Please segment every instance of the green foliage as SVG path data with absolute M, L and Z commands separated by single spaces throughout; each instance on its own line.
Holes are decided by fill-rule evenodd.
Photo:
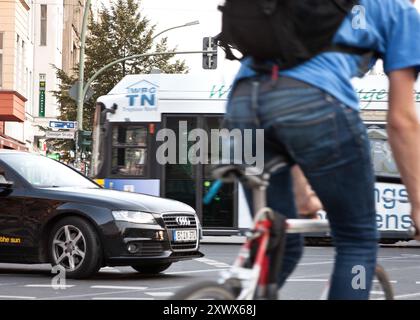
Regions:
M 168 48 L 166 37 L 157 42 L 152 41 L 155 28 L 146 17 L 141 14 L 139 1 L 131 0 L 116 0 L 109 9 L 104 6 L 99 10 L 97 22 L 90 18 L 89 25 L 89 31 L 86 42 L 85 81 L 101 68 L 117 59 L 150 52 L 172 52 L 176 50 Z M 102 73 L 92 85 L 94 95 L 84 105 L 84 115 L 83 126 L 84 130 L 92 130 L 95 102 L 99 96 L 105 95 L 125 76 L 129 74 L 149 73 L 155 67 L 166 73 L 186 73 L 188 69 L 184 61 L 172 61 L 173 55 L 147 57 L 127 61 L 117 64 Z M 69 97 L 68 92 L 72 85 L 78 81 L 78 77 L 69 75 L 62 70 L 56 69 L 57 77 L 62 81 L 58 91 L 53 92 L 60 105 L 60 115 L 59 120 L 75 121 L 77 117 L 77 103 Z M 54 150 L 69 150 L 74 149 L 74 142 L 69 140 L 54 142 Z M 73 73 L 78 76 L 78 67 Z

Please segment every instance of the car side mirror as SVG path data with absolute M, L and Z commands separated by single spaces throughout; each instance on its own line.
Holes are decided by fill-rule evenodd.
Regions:
M 0 182 L 0 195 L 7 195 L 11 193 L 13 188 L 14 183 L 11 181 L 4 181 Z

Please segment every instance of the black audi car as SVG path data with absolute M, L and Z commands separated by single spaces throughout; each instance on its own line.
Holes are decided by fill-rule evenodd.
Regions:
M 158 273 L 164 271 L 174 262 L 202 257 L 199 251 L 199 243 L 201 236 L 201 226 L 193 208 L 181 202 L 145 195 L 104 189 L 75 170 L 54 160 L 38 155 L 20 152 L 0 150 L 0 262 L 19 263 L 49 263 L 65 268 L 67 277 L 72 278 L 85 278 L 91 276 L 104 266 L 131 266 L 136 270 L 143 273 Z

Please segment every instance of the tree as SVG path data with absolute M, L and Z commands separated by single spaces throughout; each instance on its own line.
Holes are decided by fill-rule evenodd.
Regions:
M 131 0 L 116 0 L 109 9 L 104 6 L 99 10 L 98 17 L 96 21 L 91 16 L 88 27 L 89 31 L 86 44 L 85 80 L 91 77 L 94 73 L 107 64 L 121 58 L 153 51 L 162 52 L 174 52 L 175 48 L 169 50 L 166 37 L 162 38 L 156 45 L 152 40 L 155 28 L 146 17 L 141 14 L 139 1 Z M 94 109 L 97 98 L 108 93 L 123 77 L 129 74 L 149 73 L 155 67 L 166 73 L 187 73 L 188 69 L 184 61 L 177 60 L 172 62 L 173 55 L 148 57 L 125 61 L 110 68 L 100 75 L 92 85 L 94 94 L 84 105 L 84 115 L 83 126 L 85 130 L 91 130 L 93 122 Z M 78 77 L 67 75 L 63 70 L 56 68 L 56 74 L 61 82 L 58 90 L 53 92 L 60 105 L 60 120 L 75 121 L 77 113 L 77 103 L 69 97 L 68 92 L 72 85 L 78 81 Z M 74 149 L 74 141 L 70 140 L 55 141 L 52 148 L 63 151 L 69 151 Z M 77 67 L 74 74 L 79 75 Z

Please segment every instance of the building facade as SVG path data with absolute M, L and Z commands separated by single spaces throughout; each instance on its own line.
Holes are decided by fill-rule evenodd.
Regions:
M 78 65 L 79 61 L 80 49 L 80 40 L 81 30 L 84 12 L 84 7 L 85 1 L 79 0 L 64 0 L 64 15 L 63 38 L 63 46 L 62 65 L 62 69 L 69 75 L 74 75 L 74 68 Z
M 33 79 L 34 97 L 34 105 L 32 126 L 33 130 L 33 137 L 31 143 L 34 147 L 34 151 L 43 151 L 45 131 L 39 128 L 47 128 L 50 120 L 56 120 L 59 114 L 59 106 L 56 99 L 53 95 L 53 91 L 57 90 L 59 86 L 59 80 L 56 75 L 56 68 L 62 69 L 63 53 L 63 23 L 64 11 L 63 0 L 37 0 L 34 6 L 35 20 L 34 55 L 34 75 Z
M 34 100 L 32 84 L 33 72 L 33 51 L 34 19 L 33 0 L 16 0 L 14 1 L 0 1 L 0 148 L 4 148 L 22 150 L 27 150 L 27 144 L 30 144 L 31 130 L 30 122 L 32 117 Z

